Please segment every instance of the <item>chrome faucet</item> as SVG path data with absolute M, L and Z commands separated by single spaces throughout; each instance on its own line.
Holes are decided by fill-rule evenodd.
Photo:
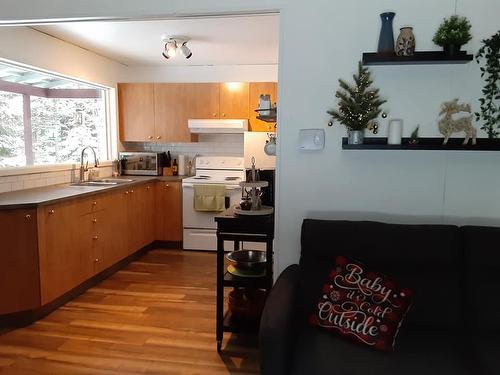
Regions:
M 88 165 L 88 160 L 85 166 L 85 168 L 83 163 L 84 162 L 84 158 L 85 152 L 87 149 L 91 149 L 93 153 L 94 157 L 94 166 L 97 168 L 99 166 L 99 162 L 94 148 L 90 146 L 85 146 L 87 147 L 84 147 L 81 153 L 80 177 L 80 182 L 84 182 L 85 178 L 85 172 L 89 170 Z M 91 179 L 90 177 L 89 180 Z

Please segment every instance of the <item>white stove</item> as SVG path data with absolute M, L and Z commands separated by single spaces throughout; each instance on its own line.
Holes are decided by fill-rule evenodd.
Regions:
M 221 212 L 215 212 L 195 211 L 193 202 L 194 198 L 194 191 L 193 186 L 199 184 L 217 184 L 224 185 L 226 189 L 226 209 L 239 203 L 242 192 L 239 182 L 245 180 L 244 157 L 206 156 L 201 156 L 196 158 L 195 166 L 196 170 L 196 175 L 182 180 L 183 194 L 183 246 L 184 250 L 205 250 L 216 251 L 216 224 L 214 218 Z

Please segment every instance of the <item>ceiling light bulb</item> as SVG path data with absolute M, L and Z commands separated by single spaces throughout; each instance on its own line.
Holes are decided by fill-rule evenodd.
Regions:
M 166 55 L 169 58 L 171 58 L 175 56 L 176 55 L 177 45 L 175 41 L 171 41 L 171 42 L 166 43 L 165 49 Z
M 192 52 L 191 51 L 187 46 L 186 44 L 187 42 L 182 43 L 182 44 L 180 48 L 181 52 L 185 57 L 187 59 L 188 59 L 192 56 Z

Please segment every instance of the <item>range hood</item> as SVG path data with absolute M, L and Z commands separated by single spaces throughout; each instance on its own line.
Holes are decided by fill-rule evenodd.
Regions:
M 191 133 L 242 133 L 248 129 L 248 119 L 188 119 L 188 127 Z

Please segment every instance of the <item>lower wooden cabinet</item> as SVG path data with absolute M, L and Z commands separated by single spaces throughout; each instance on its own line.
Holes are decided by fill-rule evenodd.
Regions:
M 32 309 L 38 307 L 40 303 L 40 293 L 38 267 L 37 224 L 37 209 L 19 209 L 17 210 L 6 210 L 0 211 L 0 229 L 2 236 L 0 250 L 0 315 L 19 311 Z
M 180 182 L 157 182 L 155 187 L 156 189 L 156 202 L 155 206 L 156 220 L 156 232 L 155 236 L 157 240 L 164 241 L 169 241 L 180 242 L 183 238 L 182 213 L 182 187 Z
M 122 189 L 106 192 L 87 198 L 78 198 L 32 209 L 0 210 L 0 234 L 3 238 L 0 253 L 0 315 L 38 308 L 50 302 L 157 239 L 167 241 L 182 241 L 181 198 L 181 182 L 153 182 Z

